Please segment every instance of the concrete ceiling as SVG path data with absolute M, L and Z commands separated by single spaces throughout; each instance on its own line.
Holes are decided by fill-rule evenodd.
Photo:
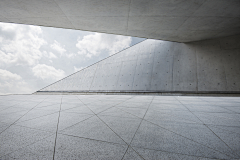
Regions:
M 92 31 L 125 35 L 181 42 L 187 42 L 233 35 L 240 34 L 240 0 L 0 0 L 0 22 L 7 22 L 38 25 Z

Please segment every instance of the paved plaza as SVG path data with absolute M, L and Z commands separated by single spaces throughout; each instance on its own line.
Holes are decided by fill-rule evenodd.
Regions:
M 11 95 L 7 96 L 0 96 L 0 160 L 13 159 L 100 159 L 104 160 L 155 159 L 222 159 L 240 159 L 240 97 L 232 97 L 162 96 L 117 95 Z

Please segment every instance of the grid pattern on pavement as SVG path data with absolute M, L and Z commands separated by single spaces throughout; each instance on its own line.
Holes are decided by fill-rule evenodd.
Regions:
M 240 159 L 240 97 L 225 97 L 155 96 L 123 95 L 11 95 L 9 96 L 0 96 L 0 159 L 105 159 L 210 159 Z

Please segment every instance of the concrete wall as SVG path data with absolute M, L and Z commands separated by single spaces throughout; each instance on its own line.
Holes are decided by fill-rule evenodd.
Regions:
M 117 92 L 123 91 L 130 92 L 192 92 L 196 93 L 207 92 L 240 92 L 240 35 L 227 37 L 224 38 L 187 43 L 180 43 L 149 39 L 118 53 L 69 76 L 39 91 L 75 91 L 86 92 L 90 91 Z

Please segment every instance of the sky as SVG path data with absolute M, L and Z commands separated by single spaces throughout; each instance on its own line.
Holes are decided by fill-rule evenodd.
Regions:
M 67 29 L 48 27 L 7 23 L 0 23 L 0 95 L 13 94 L 30 94 L 56 81 L 65 77 L 90 65 L 111 55 L 131 46 L 146 39 L 141 38 L 117 35 Z

